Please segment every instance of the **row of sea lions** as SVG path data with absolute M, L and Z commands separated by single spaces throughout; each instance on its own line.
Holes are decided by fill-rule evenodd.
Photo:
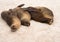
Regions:
M 30 26 L 30 20 L 33 20 L 38 22 L 45 23 L 51 25 L 53 22 L 53 16 L 54 18 L 53 12 L 49 9 L 45 7 L 29 7 L 23 8 L 21 7 L 25 5 L 23 4 L 20 5 L 15 8 L 4 11 L 1 13 L 1 16 L 4 21 L 6 21 L 7 24 L 11 27 L 11 31 L 15 32 L 16 30 L 20 28 L 21 25 L 28 26 Z

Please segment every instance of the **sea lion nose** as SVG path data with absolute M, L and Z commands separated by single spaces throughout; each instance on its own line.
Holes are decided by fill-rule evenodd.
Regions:
M 14 25 L 13 27 L 12 25 L 11 30 L 13 32 L 17 31 L 17 29 Z

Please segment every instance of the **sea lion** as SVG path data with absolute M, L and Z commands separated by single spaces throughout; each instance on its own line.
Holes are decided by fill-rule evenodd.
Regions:
M 1 14 L 1 16 L 7 23 L 11 28 L 11 31 L 15 32 L 21 25 L 29 26 L 30 25 L 30 21 L 31 17 L 29 13 L 26 11 L 24 11 L 21 7 L 25 4 L 22 4 L 16 7 L 17 8 L 10 9 L 7 11 L 3 11 Z
M 50 25 L 53 23 L 53 16 L 54 18 L 53 12 L 49 9 L 45 7 L 28 7 L 23 9 L 27 11 L 30 13 L 31 17 L 31 19 L 39 22 L 46 23 Z

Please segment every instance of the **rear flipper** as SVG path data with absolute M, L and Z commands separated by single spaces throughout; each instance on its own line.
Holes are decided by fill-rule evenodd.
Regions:
M 22 4 L 17 7 L 21 7 L 25 5 L 26 4 Z

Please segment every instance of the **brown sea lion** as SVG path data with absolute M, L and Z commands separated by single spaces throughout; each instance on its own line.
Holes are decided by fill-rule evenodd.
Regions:
M 36 21 L 44 23 L 51 24 L 53 23 L 53 19 L 54 15 L 53 17 L 53 12 L 49 9 L 45 7 L 28 7 L 23 9 L 27 11 L 30 13 L 31 17 L 31 19 Z
M 7 23 L 11 28 L 11 29 L 13 32 L 17 30 L 21 25 L 21 24 L 27 26 L 31 25 L 30 24 L 30 21 L 31 17 L 29 13 L 26 11 L 24 11 L 21 7 L 25 4 L 22 4 L 17 7 L 13 9 L 9 9 L 8 11 L 3 11 L 1 14 L 1 16 Z

